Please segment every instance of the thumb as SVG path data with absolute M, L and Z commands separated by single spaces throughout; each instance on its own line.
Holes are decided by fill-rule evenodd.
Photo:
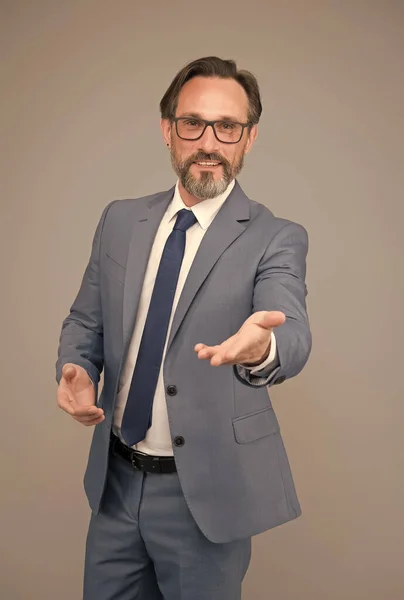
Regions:
M 281 325 L 286 321 L 286 317 L 284 313 L 280 311 L 263 311 L 257 320 L 256 323 L 262 327 L 266 329 L 277 327 Z
M 69 383 L 76 376 L 77 372 L 77 371 L 76 367 L 72 364 L 65 364 L 62 369 L 62 375 Z

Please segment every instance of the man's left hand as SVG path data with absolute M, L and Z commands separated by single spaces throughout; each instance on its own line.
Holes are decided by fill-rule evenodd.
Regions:
M 258 365 L 265 361 L 269 354 L 270 350 L 270 346 L 271 334 L 274 328 L 284 323 L 286 319 L 285 314 L 279 311 L 259 311 L 250 316 L 243 324 L 237 333 L 226 340 L 219 345 L 213 346 L 208 346 L 202 343 L 195 344 L 194 350 L 198 355 L 198 359 L 210 359 L 211 366 L 219 366 L 223 364 L 246 364 L 250 366 Z

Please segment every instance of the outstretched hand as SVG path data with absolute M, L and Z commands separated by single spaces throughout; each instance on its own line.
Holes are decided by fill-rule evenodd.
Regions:
M 202 343 L 195 344 L 194 350 L 198 355 L 198 359 L 209 359 L 212 366 L 219 366 L 225 364 L 247 364 L 250 366 L 257 365 L 266 360 L 270 352 L 271 334 L 274 328 L 280 326 L 285 322 L 286 318 L 285 314 L 279 311 L 259 311 L 250 316 L 243 324 L 238 332 L 220 344 L 215 346 L 208 346 Z

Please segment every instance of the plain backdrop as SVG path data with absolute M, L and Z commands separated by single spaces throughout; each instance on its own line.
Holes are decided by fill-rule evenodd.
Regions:
M 399 600 L 404 597 L 403 293 L 404 3 L 399 0 L 205 1 L 201 3 L 171 1 L 1 0 L 1 10 L 1 280 L 1 413 L 0 596 L 6 600 L 72 600 L 81 598 L 84 547 L 89 511 L 81 484 L 92 432 L 57 409 L 54 365 L 61 325 L 77 292 L 88 258 L 94 231 L 105 204 L 116 198 L 135 197 L 167 189 L 176 181 L 160 134 L 158 103 L 177 71 L 190 60 L 212 54 L 237 60 L 239 67 L 252 70 L 259 80 L 264 108 L 257 142 L 239 179 L 248 196 L 267 205 L 276 215 L 302 223 L 309 231 L 308 306 L 313 334 L 313 353 L 301 376 L 271 390 L 303 510 L 302 518 L 254 537 L 252 562 L 243 587 L 245 600 Z

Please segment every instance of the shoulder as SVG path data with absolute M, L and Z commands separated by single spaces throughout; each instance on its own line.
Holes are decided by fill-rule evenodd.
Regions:
M 136 217 L 141 214 L 146 212 L 149 206 L 151 206 L 160 200 L 166 198 L 170 190 L 164 191 L 137 198 L 125 198 L 112 200 L 103 210 L 101 220 L 105 228 L 106 225 L 111 226 L 119 225 L 123 227 L 127 224 L 131 224 Z
M 156 202 L 161 198 L 165 197 L 171 190 L 164 190 L 166 191 L 159 192 L 141 197 L 135 198 L 129 198 L 115 199 L 108 204 L 104 210 L 108 212 L 108 217 L 117 216 L 122 217 L 129 216 L 135 212 L 143 209 Z
M 260 231 L 264 231 L 271 239 L 276 238 L 284 238 L 286 237 L 302 241 L 307 243 L 308 237 L 308 233 L 306 229 L 302 224 L 289 219 L 276 216 L 267 206 L 255 200 L 249 199 L 250 207 L 250 213 L 251 217 L 250 221 L 252 228 Z

